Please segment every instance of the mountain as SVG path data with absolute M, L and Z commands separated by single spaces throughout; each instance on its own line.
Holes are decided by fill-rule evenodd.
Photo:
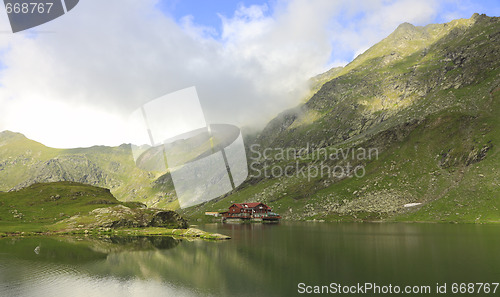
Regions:
M 120 202 L 111 194 L 109 189 L 102 188 L 80 183 L 70 182 L 36 183 L 19 190 L 0 193 L 0 232 L 0 237 L 4 236 L 3 232 L 10 233 L 30 232 L 35 233 L 51 231 L 59 232 L 78 231 L 82 232 L 86 229 L 98 231 L 109 231 L 123 227 L 134 228 L 142 228 L 141 232 L 148 232 L 155 227 L 178 229 L 176 228 L 188 229 L 187 221 L 178 215 L 175 211 L 147 208 L 142 203 L 132 202 Z
M 224 211 L 233 202 L 265 202 L 287 219 L 350 220 L 381 220 L 477 222 L 500 222 L 500 172 L 497 168 L 500 163 L 500 119 L 500 18 L 474 14 L 471 18 L 419 27 L 406 23 L 402 24 L 389 36 L 369 49 L 343 68 L 334 69 L 314 79 L 318 89 L 307 102 L 284 112 L 271 121 L 249 146 L 250 179 L 230 195 L 181 212 L 196 219 L 204 219 L 203 211 Z M 357 174 L 352 173 L 354 168 L 359 168 Z
M 114 196 L 121 201 L 133 201 L 142 202 L 151 207 L 170 208 L 174 209 L 178 207 L 172 182 L 165 179 L 160 172 L 150 172 L 139 169 L 134 162 L 130 146 L 125 144 L 118 147 L 95 146 L 88 148 L 66 149 L 58 149 L 50 148 L 27 138 L 21 134 L 8 131 L 0 132 L 0 191 L 9 191 L 21 189 L 36 183 L 42 183 L 62 181 L 78 182 L 101 187 L 109 188 Z
M 250 177 L 237 189 L 213 201 L 181 211 L 182 216 L 203 220 L 205 211 L 224 211 L 234 202 L 265 202 L 286 219 L 343 221 L 376 220 L 477 222 L 500 222 L 500 172 L 496 169 L 499 163 L 500 125 L 500 18 L 474 14 L 471 18 L 419 27 L 406 23 L 400 25 L 394 32 L 344 67 L 332 69 L 311 79 L 311 97 L 295 108 L 282 112 L 259 133 L 245 136 Z M 138 201 L 153 207 L 179 208 L 170 175 L 157 171 L 145 171 L 134 165 L 130 145 L 111 147 L 99 146 L 66 150 L 49 148 L 17 133 L 6 131 L 0 134 L 0 191 L 14 191 L 39 182 L 72 181 L 108 188 L 120 201 Z

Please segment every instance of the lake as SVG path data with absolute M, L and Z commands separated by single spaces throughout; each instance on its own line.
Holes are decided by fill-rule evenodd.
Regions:
M 211 224 L 198 227 L 205 230 L 230 235 L 232 240 L 219 242 L 153 237 L 141 238 L 127 237 L 123 238 L 49 237 L 5 238 L 0 240 L 0 296 L 18 297 L 47 296 L 104 296 L 108 297 L 139 296 L 304 296 L 299 291 L 310 291 L 321 286 L 338 288 L 335 284 L 346 286 L 368 283 L 375 284 L 381 290 L 396 286 L 418 290 L 428 285 L 432 291 L 426 296 L 436 296 L 436 285 L 446 286 L 447 292 L 437 296 L 458 296 L 451 292 L 454 283 L 500 283 L 500 225 L 488 225 L 360 223 L 283 223 L 277 224 Z M 384 294 L 359 294 L 349 296 L 379 296 Z M 500 295 L 499 287 L 495 294 L 483 294 L 487 296 Z

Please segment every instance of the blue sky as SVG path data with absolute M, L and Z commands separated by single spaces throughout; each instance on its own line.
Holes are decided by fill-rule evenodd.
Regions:
M 262 0 L 213 0 L 209 1 L 199 0 L 159 0 L 157 7 L 166 15 L 181 23 L 186 16 L 192 17 L 192 22 L 198 25 L 213 28 L 212 35 L 215 38 L 220 38 L 222 31 L 222 25 L 221 16 L 228 18 L 232 18 L 237 9 L 243 6 L 248 7 L 255 5 L 259 6 L 263 6 L 268 9 L 264 12 L 268 16 L 272 16 L 275 7 L 286 2 L 275 0 L 268 1 Z M 459 18 L 469 18 L 474 12 L 483 13 L 489 16 L 500 16 L 500 0 L 481 0 L 475 1 L 471 0 L 461 1 L 444 1 L 433 1 L 436 5 L 436 10 L 432 18 L 423 22 L 413 22 L 414 25 L 425 25 L 429 23 L 442 23 Z M 372 13 L 369 9 L 365 10 L 360 9 L 353 13 L 348 12 L 349 8 L 343 8 L 347 13 L 339 13 L 331 17 L 333 22 L 339 22 L 343 25 L 353 27 L 356 33 L 355 23 L 362 22 L 362 20 Z M 357 52 L 350 50 L 335 53 L 333 51 L 329 61 L 331 63 L 338 61 L 350 62 Z M 399 1 L 383 1 L 386 5 Z M 351 6 L 363 5 L 357 2 Z
M 229 17 L 233 15 L 237 8 L 241 6 L 262 5 L 267 5 L 270 9 L 269 13 L 272 13 L 272 8 L 278 4 L 276 0 L 269 1 L 263 0 L 239 0 L 235 1 L 231 0 L 160 0 L 157 5 L 160 10 L 167 14 L 172 16 L 178 20 L 187 15 L 193 15 L 195 23 L 216 28 L 220 33 L 221 27 L 221 22 L 219 14 Z M 434 22 L 447 22 L 450 18 L 448 14 L 451 13 L 460 18 L 469 18 L 473 12 L 484 13 L 490 16 L 500 16 L 500 1 L 496 0 L 479 0 L 477 1 L 467 0 L 465 1 L 435 1 L 438 2 L 443 2 L 440 13 L 434 20 Z M 355 16 L 350 20 L 357 20 Z M 361 13 L 356 17 L 362 17 Z M 394 1 L 385 1 L 388 2 L 396 2 Z
M 268 8 L 272 6 L 274 2 L 262 0 L 241 1 L 223 0 L 212 0 L 208 1 L 198 0 L 160 0 L 157 5 L 159 9 L 166 14 L 173 17 L 179 22 L 184 17 L 190 15 L 194 17 L 194 22 L 198 24 L 215 28 L 220 33 L 222 24 L 219 15 L 222 15 L 230 18 L 241 5 L 247 6 L 256 5 L 268 5 Z
M 237 1 L 207 0 L 82 0 L 75 8 L 60 18 L 27 31 L 11 34 L 7 14 L 0 10 L 0 77 L 0 129 L 20 132 L 47 145 L 55 147 L 72 147 L 97 145 L 117 145 L 128 142 L 126 127 L 129 114 L 141 105 L 162 95 L 192 86 L 196 86 L 207 122 L 261 127 L 279 113 L 300 103 L 309 93 L 308 79 L 335 66 L 345 65 L 355 57 L 387 36 L 403 22 L 421 25 L 446 22 L 458 18 L 470 18 L 474 12 L 495 16 L 500 16 L 499 0 L 479 1 L 433 0 L 356 0 L 354 6 L 352 0 L 243 0 Z

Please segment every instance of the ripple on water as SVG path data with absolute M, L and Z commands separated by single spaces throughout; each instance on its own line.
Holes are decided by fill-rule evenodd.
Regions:
M 200 296 L 198 293 L 163 282 L 133 278 L 129 279 L 121 279 L 113 277 L 103 276 L 99 277 L 93 276 L 83 269 L 81 270 L 71 266 L 14 259 L 1 259 L 0 264 L 0 296 L 19 297 L 65 297 L 69 296 L 76 297 L 110 297 L 175 296 L 185 297 Z

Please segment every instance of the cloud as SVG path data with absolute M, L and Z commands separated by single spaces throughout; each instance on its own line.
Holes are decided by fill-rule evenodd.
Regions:
M 372 0 L 359 0 L 355 6 L 346 2 L 340 7 L 338 17 L 333 20 L 331 27 L 331 32 L 334 55 L 346 59 L 351 60 L 394 31 L 400 23 L 408 22 L 417 25 L 425 25 L 433 22 L 440 9 L 439 1 L 429 0 L 416 1 L 410 0 L 394 1 Z
M 435 1 L 431 0 L 414 1 L 358 0 L 354 6 L 351 1 L 307 0 L 275 1 L 267 5 L 240 6 L 231 17 L 221 16 L 222 31 L 195 23 L 193 17 L 187 15 L 178 23 L 170 16 L 159 11 L 157 1 L 151 0 L 83 0 L 70 13 L 27 33 L 8 34 L 9 27 L 6 15 L 0 12 L 0 78 L 0 130 L 9 129 L 21 132 L 48 145 L 59 147 L 88 146 L 96 144 L 117 145 L 126 141 L 125 120 L 129 113 L 146 102 L 170 92 L 196 85 L 208 123 L 225 123 L 261 127 L 276 114 L 299 103 L 307 92 L 307 80 L 332 65 L 342 64 L 388 35 L 402 22 L 409 22 L 419 25 L 430 23 L 442 13 L 454 14 L 442 4 L 452 0 Z
M 320 71 L 328 60 L 331 49 L 324 24 L 328 18 L 329 1 L 321 1 L 309 7 L 306 1 L 294 1 L 270 14 L 267 6 L 242 6 L 229 18 L 222 18 L 223 26 L 222 39 L 214 39 L 212 29 L 194 24 L 188 16 L 179 24 L 159 11 L 155 1 L 114 0 L 106 1 L 83 1 L 72 11 L 60 18 L 37 28 L 41 33 L 2 34 L 0 45 L 5 50 L 0 59 L 6 67 L 0 73 L 0 100 L 4 129 L 18 130 L 48 145 L 60 147 L 85 146 L 96 144 L 118 144 L 125 140 L 125 132 L 121 128 L 127 115 L 142 104 L 166 93 L 196 85 L 208 121 L 231 123 L 242 125 L 262 125 L 282 109 L 296 105 L 307 89 L 306 80 Z M 319 16 L 308 18 L 319 10 Z M 5 18 L 0 24 L 6 28 Z

